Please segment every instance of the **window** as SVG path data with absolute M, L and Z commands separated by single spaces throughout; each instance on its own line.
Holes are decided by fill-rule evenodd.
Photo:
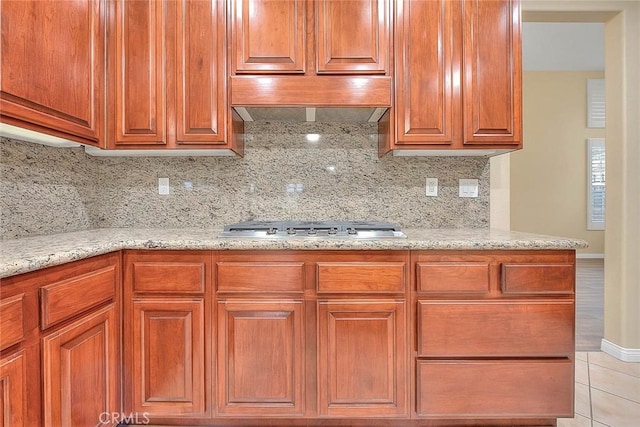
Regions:
M 587 128 L 605 128 L 605 83 L 604 79 L 587 79 Z
M 587 229 L 592 230 L 605 230 L 605 140 L 601 138 L 591 138 L 587 140 L 587 154 L 588 184 Z

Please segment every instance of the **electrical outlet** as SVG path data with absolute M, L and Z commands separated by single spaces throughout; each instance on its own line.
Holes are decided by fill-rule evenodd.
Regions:
M 427 196 L 434 197 L 438 196 L 438 179 L 436 178 L 426 178 L 426 184 L 425 195 Z
M 158 178 L 158 194 L 161 195 L 170 195 L 169 179 L 170 178 Z
M 476 198 L 478 197 L 478 179 L 459 179 L 459 197 Z

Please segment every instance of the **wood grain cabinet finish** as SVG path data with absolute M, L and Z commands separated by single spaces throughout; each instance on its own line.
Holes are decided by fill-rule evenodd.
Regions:
M 389 262 L 379 261 L 373 262 L 359 261 L 341 262 L 327 262 L 321 261 L 316 264 L 317 285 L 318 293 L 365 293 L 369 294 L 382 293 L 404 293 L 405 287 L 405 273 L 406 265 L 403 261 Z
M 292 300 L 265 301 L 245 300 L 230 300 L 218 302 L 218 385 L 217 389 L 218 413 L 224 416 L 274 416 L 303 416 L 305 405 L 304 395 L 305 385 L 305 347 L 303 302 Z
M 395 76 L 396 80 L 395 111 L 381 120 L 381 131 L 390 132 L 390 137 L 381 139 L 380 152 L 384 153 L 391 149 L 406 149 L 521 148 L 521 66 L 520 13 L 518 0 L 446 0 L 424 1 L 400 0 L 396 5 L 395 50 Z
M 111 304 L 57 331 L 43 337 L 42 342 L 44 414 L 44 425 L 53 427 L 67 425 L 81 426 L 112 425 L 108 422 L 102 422 L 101 414 L 117 411 L 119 407 L 119 387 L 118 374 L 119 354 L 118 325 L 115 305 Z
M 131 1 L 118 0 L 115 4 L 115 36 L 110 42 L 109 56 L 111 65 L 109 77 L 110 91 L 114 96 L 110 98 L 110 148 L 215 148 L 219 146 L 237 148 L 227 134 L 232 132 L 233 118 L 227 114 L 225 20 L 225 3 L 221 1 L 198 1 L 194 0 L 164 1 L 149 0 Z
M 25 305 L 25 294 L 21 293 L 0 300 L 0 350 L 3 350 L 24 340 L 26 332 L 25 329 Z
M 27 363 L 23 349 L 6 357 L 0 358 L 0 427 L 27 426 L 29 421 L 27 417 L 28 402 L 27 397 L 27 380 L 26 375 Z
M 407 417 L 407 395 L 405 315 L 405 305 L 404 301 L 376 300 L 345 301 L 330 300 L 318 302 L 318 411 L 321 416 L 336 417 Z
M 212 255 L 210 251 L 178 251 L 129 250 L 124 252 L 124 346 L 123 353 L 124 369 L 128 374 L 124 379 L 123 391 L 125 412 L 147 413 L 150 419 L 155 420 L 159 417 L 183 418 L 188 417 L 208 418 L 212 404 L 207 398 L 211 384 L 211 354 L 210 347 L 213 335 L 210 325 L 211 319 Z
M 0 111 L 2 122 L 93 145 L 100 145 L 104 142 L 103 125 L 105 82 L 105 66 L 106 2 L 100 0 L 56 1 L 25 0 L 21 1 L 3 1 L 1 11 L 1 40 Z
M 257 261 L 218 261 L 217 266 L 217 292 L 247 293 L 280 293 L 284 292 L 295 293 L 300 293 L 304 291 L 305 279 L 305 265 L 303 261 Z

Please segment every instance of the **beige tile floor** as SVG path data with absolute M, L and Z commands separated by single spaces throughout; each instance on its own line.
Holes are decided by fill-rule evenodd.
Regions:
M 575 391 L 575 417 L 571 419 L 558 419 L 557 427 L 640 427 L 640 363 L 633 363 L 623 362 L 603 352 L 576 352 Z

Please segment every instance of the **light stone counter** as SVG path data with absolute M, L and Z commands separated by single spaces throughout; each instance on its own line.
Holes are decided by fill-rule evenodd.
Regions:
M 248 239 L 218 238 L 221 229 L 122 229 L 118 228 L 83 231 L 0 241 L 0 278 L 36 270 L 122 249 L 171 249 L 194 250 L 258 249 L 271 250 L 275 249 L 338 250 L 392 250 L 425 249 L 453 250 L 518 249 L 536 250 L 559 249 L 577 249 L 587 247 L 587 243 L 581 240 L 490 229 L 404 229 L 407 239 L 352 240 L 345 239 L 252 240 Z

